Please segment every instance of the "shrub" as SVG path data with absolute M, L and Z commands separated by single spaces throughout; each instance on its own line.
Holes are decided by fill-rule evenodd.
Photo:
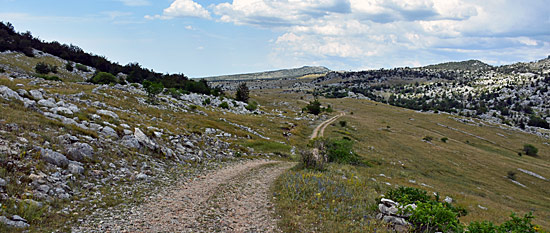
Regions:
M 498 227 L 493 224 L 492 222 L 488 221 L 485 221 L 481 222 L 471 222 L 469 226 L 467 228 L 468 231 L 472 233 L 488 233 L 497 232 Z
M 150 100 L 154 101 L 157 95 L 161 93 L 164 89 L 164 87 L 162 83 L 160 83 L 152 82 L 148 80 L 144 80 L 142 84 L 150 99 Z
M 525 214 L 524 217 L 519 217 L 514 213 L 510 214 L 511 219 L 503 223 L 499 226 L 495 225 L 491 222 L 487 221 L 479 222 L 471 222 L 467 229 L 470 233 L 486 233 L 515 232 L 530 233 L 541 232 L 541 227 L 532 223 L 534 216 L 530 213 Z
M 249 97 L 249 89 L 246 84 L 247 83 L 243 83 L 239 85 L 236 92 L 236 100 L 241 101 L 247 103 L 248 103 Z
M 507 177 L 512 180 L 515 180 L 516 179 L 515 174 L 516 176 L 516 172 L 514 171 L 508 171 L 507 173 Z
M 203 105 L 207 105 L 211 104 L 211 100 L 212 99 L 208 98 L 203 101 Z
M 523 150 L 525 153 L 526 154 L 530 156 L 537 156 L 538 150 L 539 149 L 534 146 L 535 145 L 529 144 L 525 144 Z
M 40 63 L 37 63 L 35 67 L 35 71 L 40 74 L 46 74 L 50 73 L 50 69 L 49 65 L 43 62 L 38 62 Z
M 425 141 L 429 142 L 433 140 L 433 137 L 429 136 L 426 136 L 422 139 Z
M 416 209 L 412 213 L 408 220 L 413 224 L 418 232 L 463 232 L 463 227 L 458 218 L 459 214 L 452 209 L 440 202 L 419 202 Z
M 65 66 L 65 69 L 70 72 L 72 72 L 74 69 L 73 64 L 71 62 L 67 62 Z
M 531 126 L 543 128 L 548 129 L 550 129 L 550 124 L 545 120 L 537 116 L 531 116 L 529 122 L 528 120 L 528 125 Z
M 54 81 L 62 81 L 58 76 L 50 75 L 41 74 L 37 75 L 37 77 L 47 80 Z
M 87 66 L 77 63 L 75 66 L 76 69 L 83 72 L 88 72 L 90 71 Z
M 256 110 L 258 106 L 257 107 L 257 102 L 253 101 L 252 102 L 248 104 L 245 108 L 250 111 L 254 111 Z
M 221 108 L 225 109 L 229 109 L 229 104 L 228 103 L 224 101 L 225 102 L 223 102 L 218 106 Z
M 306 111 L 311 114 L 318 115 L 321 111 L 321 104 L 316 98 L 315 100 L 309 103 L 304 109 Z
M 412 204 L 418 202 L 426 202 L 432 199 L 428 196 L 426 191 L 421 189 L 410 187 L 401 186 L 399 187 L 394 189 L 390 189 L 390 190 L 386 192 L 385 197 L 401 204 L 402 205 Z
M 89 80 L 88 81 L 95 84 L 106 84 L 117 83 L 117 78 L 112 74 L 104 72 L 100 72 L 95 75 Z
M 339 125 L 342 127 L 346 127 L 347 123 L 346 121 L 339 121 Z
M 357 165 L 361 163 L 360 158 L 353 150 L 353 141 L 346 137 L 342 139 L 338 140 L 331 140 L 326 143 L 326 153 L 328 162 L 333 162 L 347 164 L 352 164 Z
M 181 89 L 171 88 L 167 88 L 165 92 L 165 93 L 170 95 L 174 98 L 178 98 L 182 95 L 182 91 Z
M 6 72 L 4 68 L 2 67 L 0 67 L 0 73 L 5 73 Z
M 444 143 L 445 143 L 449 140 L 448 139 L 447 137 L 443 137 L 442 139 L 441 137 L 441 141 Z

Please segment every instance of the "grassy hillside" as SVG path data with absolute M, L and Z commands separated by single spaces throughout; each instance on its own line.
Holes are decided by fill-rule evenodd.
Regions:
M 484 70 L 492 68 L 493 67 L 489 65 L 478 60 L 469 60 L 465 61 L 455 62 L 450 62 L 431 65 L 426 66 L 423 68 L 432 69 L 453 70 L 468 70 L 472 71 L 479 70 Z
M 331 138 L 349 137 L 355 142 L 354 151 L 368 161 L 369 167 L 332 164 L 323 172 L 314 172 L 307 170 L 292 171 L 280 180 L 278 189 L 294 185 L 301 185 L 317 190 L 317 181 L 310 185 L 306 181 L 308 176 L 331 181 L 323 189 L 331 190 L 336 183 L 347 188 L 348 192 L 352 193 L 351 200 L 337 199 L 335 206 L 353 208 L 356 198 L 368 198 L 362 202 L 371 209 L 363 214 L 373 217 L 376 214 L 374 210 L 375 198 L 382 194 L 389 188 L 397 185 L 415 187 L 426 190 L 430 193 L 437 192 L 443 197 L 448 196 L 454 199 L 454 204 L 465 208 L 469 213 L 460 219 L 464 224 L 473 221 L 489 220 L 498 223 L 506 221 L 512 211 L 523 214 L 532 211 L 537 218 L 533 221 L 546 229 L 550 229 L 550 197 L 550 146 L 548 140 L 532 135 L 515 131 L 506 126 L 490 124 L 466 118 L 464 122 L 446 114 L 422 113 L 365 100 L 345 99 L 322 99 L 323 104 L 330 104 L 337 109 L 349 113 L 340 121 L 346 121 L 345 128 L 337 123 L 330 125 L 325 132 L 325 136 Z M 354 218 L 348 213 L 328 213 L 321 212 L 325 207 L 311 211 L 324 203 L 306 205 L 282 197 L 279 203 L 284 220 L 281 224 L 283 229 L 308 231 L 314 229 L 321 231 L 368 231 L 377 226 L 374 221 L 369 225 L 361 222 L 359 218 L 349 226 L 337 223 Z M 540 150 L 537 157 L 517 155 L 527 143 L 532 144 Z M 540 179 L 517 170 L 522 169 L 544 176 L 546 180 Z M 299 181 L 289 178 L 297 174 L 305 178 Z M 526 187 L 521 186 L 511 181 L 510 176 Z M 330 193 L 319 192 L 319 197 Z M 359 185 L 361 191 L 353 192 Z M 326 204 L 332 206 L 329 199 Z M 303 225 L 294 221 L 303 221 Z M 425 141 L 429 136 L 432 141 Z M 448 138 L 444 143 L 441 138 Z M 353 180 L 353 185 L 347 185 Z

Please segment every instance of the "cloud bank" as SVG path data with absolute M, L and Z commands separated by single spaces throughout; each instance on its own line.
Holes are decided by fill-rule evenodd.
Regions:
M 270 29 L 281 34 L 272 41 L 272 62 L 280 62 L 282 66 L 308 64 L 324 62 L 341 68 L 411 66 L 449 60 L 454 58 L 463 59 L 475 58 L 498 64 L 521 60 L 533 60 L 546 56 L 550 49 L 550 6 L 543 0 L 516 1 L 512 0 L 489 0 L 485 1 L 467 0 L 265 0 L 240 0 L 212 5 L 205 8 L 191 0 L 175 0 L 158 18 L 195 17 L 211 19 L 225 23 Z

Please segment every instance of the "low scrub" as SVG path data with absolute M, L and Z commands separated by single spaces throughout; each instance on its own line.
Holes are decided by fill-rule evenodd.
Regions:
M 109 73 L 103 72 L 99 72 L 90 79 L 89 82 L 96 84 L 105 84 L 118 83 L 118 82 L 117 78 L 113 75 Z
M 526 154 L 530 156 L 537 156 L 538 150 L 539 149 L 534 146 L 535 145 L 529 144 L 525 144 L 523 150 L 525 153 Z

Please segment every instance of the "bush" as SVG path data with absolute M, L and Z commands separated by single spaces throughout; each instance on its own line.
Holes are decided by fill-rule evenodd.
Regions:
M 512 180 L 515 180 L 516 179 L 515 174 L 516 176 L 516 172 L 514 171 L 508 171 L 507 173 L 507 177 Z
M 165 93 L 172 96 L 174 98 L 179 98 L 182 94 L 182 90 L 180 89 L 173 88 L 170 88 L 166 89 Z
M 452 209 L 440 202 L 419 202 L 416 209 L 412 213 L 408 220 L 413 224 L 418 232 L 463 232 L 463 227 L 458 218 L 459 214 Z
M 83 72 L 88 72 L 90 71 L 87 66 L 80 64 L 77 63 L 75 66 L 76 69 Z
M 445 143 L 449 140 L 448 139 L 447 137 L 443 137 L 442 139 L 441 137 L 441 141 L 444 143 Z
M 528 125 L 531 126 L 543 128 L 548 129 L 550 129 L 550 124 L 545 120 L 537 116 L 531 116 L 529 122 L 528 120 Z
M 311 114 L 318 115 L 321 111 L 321 104 L 316 98 L 315 100 L 309 103 L 304 109 L 306 111 Z
M 339 125 L 342 127 L 346 127 L 347 123 L 346 121 L 339 121 Z
M 433 139 L 433 137 L 429 136 L 425 136 L 423 139 L 424 141 L 431 142 Z
M 224 101 L 225 102 L 223 102 L 218 106 L 221 108 L 225 109 L 229 109 L 229 104 L 228 103 Z
M 488 221 L 484 221 L 482 222 L 471 222 L 469 226 L 467 228 L 468 231 L 472 233 L 488 233 L 497 232 L 498 228 L 498 227 L 493 224 L 492 222 Z
M 65 69 L 70 72 L 72 72 L 74 69 L 73 64 L 71 62 L 67 62 L 65 66 Z
M 58 76 L 50 75 L 41 74 L 37 75 L 37 77 L 47 80 L 54 81 L 62 81 Z
M 526 154 L 530 156 L 537 156 L 538 151 L 538 147 L 537 149 L 534 145 L 529 144 L 525 144 L 523 150 L 525 153 Z
M 142 84 L 150 99 L 150 100 L 154 101 L 157 95 L 161 93 L 164 89 L 164 87 L 162 83 L 160 83 L 152 82 L 148 80 L 144 80 Z
M 236 100 L 241 101 L 247 103 L 248 103 L 249 97 L 249 89 L 246 84 L 247 83 L 243 83 L 239 85 L 236 92 Z
M 250 111 L 255 111 L 257 108 L 258 107 L 256 102 L 254 101 L 252 101 L 252 102 L 248 104 L 245 108 Z
M 421 189 L 409 187 L 401 186 L 399 187 L 394 189 L 390 189 L 390 190 L 386 192 L 385 197 L 392 200 L 397 202 L 403 205 L 413 204 L 419 202 L 426 202 L 432 199 L 428 196 L 426 191 Z
M 534 216 L 530 213 L 525 214 L 524 217 L 519 217 L 514 213 L 510 214 L 511 219 L 503 223 L 499 226 L 494 225 L 493 223 L 488 221 L 478 222 L 471 222 L 467 229 L 470 233 L 486 233 L 515 232 L 530 233 L 541 232 L 541 227 L 532 223 Z
M 326 154 L 328 162 L 333 162 L 345 164 L 350 164 L 357 165 L 361 163 L 360 158 L 353 150 L 353 142 L 348 138 L 344 137 L 343 139 L 337 140 L 331 140 L 326 143 Z
M 6 72 L 4 68 L 2 67 L 0 67 L 0 73 L 5 73 Z
M 208 98 L 203 101 L 203 105 L 207 105 L 211 104 L 211 100 L 212 99 Z
M 104 72 L 99 72 L 93 77 L 89 80 L 88 81 L 95 84 L 105 84 L 118 83 L 117 78 L 112 74 Z
M 35 71 L 39 74 L 57 73 L 58 72 L 57 69 L 58 67 L 54 65 L 49 65 L 43 62 L 39 62 L 35 67 Z

